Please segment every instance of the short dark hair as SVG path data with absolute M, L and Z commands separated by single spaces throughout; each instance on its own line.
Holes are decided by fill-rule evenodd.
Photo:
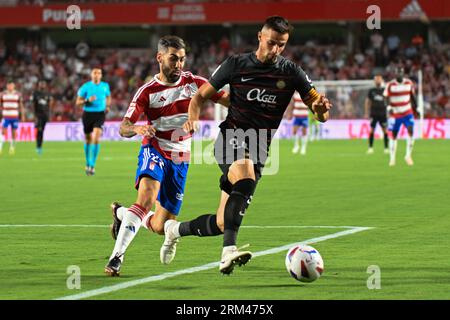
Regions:
M 10 78 L 6 80 L 8 81 L 6 82 L 7 84 L 11 83 L 15 83 L 14 79 Z
M 187 48 L 186 47 L 184 40 L 177 36 L 169 35 L 162 37 L 158 42 L 158 52 L 163 52 L 167 51 L 169 47 L 170 47 L 174 48 L 178 50 L 183 49 Z
M 293 26 L 289 24 L 288 20 L 280 16 L 271 16 L 266 19 L 266 20 L 263 27 L 265 27 L 273 30 L 279 33 L 284 34 L 288 33 L 289 35 L 293 30 Z

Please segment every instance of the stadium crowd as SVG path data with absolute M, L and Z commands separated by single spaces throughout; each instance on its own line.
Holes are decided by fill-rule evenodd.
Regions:
M 14 46 L 7 46 L 0 42 L 0 87 L 5 88 L 7 79 L 15 79 L 18 90 L 24 95 L 27 110 L 27 119 L 33 119 L 31 103 L 27 102 L 38 81 L 43 78 L 49 83 L 52 94 L 57 101 L 51 117 L 51 121 L 69 121 L 78 120 L 83 112 L 73 107 L 77 90 L 82 83 L 89 80 L 90 67 L 99 66 L 103 69 L 103 80 L 110 84 L 112 96 L 112 108 L 106 119 L 111 120 L 121 119 L 134 92 L 152 76 L 158 72 L 159 68 L 154 58 L 155 51 L 147 48 L 137 49 L 100 49 L 90 48 L 86 43 L 80 43 L 75 49 L 57 49 L 45 50 L 34 41 L 18 40 Z M 371 79 L 374 73 L 381 72 L 387 81 L 393 78 L 393 67 L 399 60 L 403 62 L 410 78 L 417 82 L 417 70 L 423 69 L 423 88 L 426 117 L 445 117 L 450 108 L 450 44 L 443 44 L 427 48 L 422 41 L 413 38 L 409 43 L 379 39 L 375 35 L 364 49 L 351 54 L 344 45 L 322 45 L 310 42 L 301 45 L 289 44 L 285 51 L 284 55 L 298 63 L 313 80 L 340 80 Z M 186 69 L 208 78 L 219 64 L 228 56 L 234 53 L 251 51 L 255 45 L 240 39 L 239 46 L 232 46 L 229 40 L 225 37 L 216 43 L 191 43 Z M 347 101 L 351 101 L 352 89 L 345 90 L 337 95 L 338 101 L 334 118 L 354 118 L 361 117 L 363 113 L 363 105 L 348 105 Z M 203 112 L 202 119 L 212 119 L 215 112 L 211 103 Z

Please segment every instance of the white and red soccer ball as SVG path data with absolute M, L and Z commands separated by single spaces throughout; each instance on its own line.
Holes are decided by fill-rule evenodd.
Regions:
M 295 279 L 302 282 L 312 282 L 320 277 L 324 270 L 324 265 L 323 260 L 320 254 L 316 249 L 312 247 L 307 245 L 302 244 L 293 247 L 289 250 L 286 256 L 285 262 L 288 273 Z

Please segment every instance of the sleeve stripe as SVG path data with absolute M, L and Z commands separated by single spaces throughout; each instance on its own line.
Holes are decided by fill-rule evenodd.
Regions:
M 312 103 L 317 99 L 318 99 L 320 95 L 319 94 L 315 89 L 316 88 L 311 88 L 309 92 L 303 97 L 303 102 L 309 107 L 311 107 Z
M 155 82 L 155 80 L 150 81 L 149 83 L 145 84 L 139 88 L 137 92 L 135 94 L 132 100 L 132 102 L 136 102 L 136 101 L 139 97 L 142 91 L 149 86 Z

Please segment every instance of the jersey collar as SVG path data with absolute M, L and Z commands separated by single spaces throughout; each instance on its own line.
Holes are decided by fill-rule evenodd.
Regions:
M 278 56 L 276 57 L 276 61 L 273 63 L 264 63 L 257 59 L 256 52 L 252 52 L 251 55 L 251 59 L 257 64 L 267 66 L 273 66 L 278 64 L 280 60 L 280 56 Z
M 158 83 L 164 86 L 170 86 L 170 87 L 174 86 L 178 86 L 181 81 L 182 77 L 181 73 L 179 79 L 174 83 L 169 83 L 161 81 L 157 76 L 158 76 L 158 74 L 154 76 L 154 80 Z

